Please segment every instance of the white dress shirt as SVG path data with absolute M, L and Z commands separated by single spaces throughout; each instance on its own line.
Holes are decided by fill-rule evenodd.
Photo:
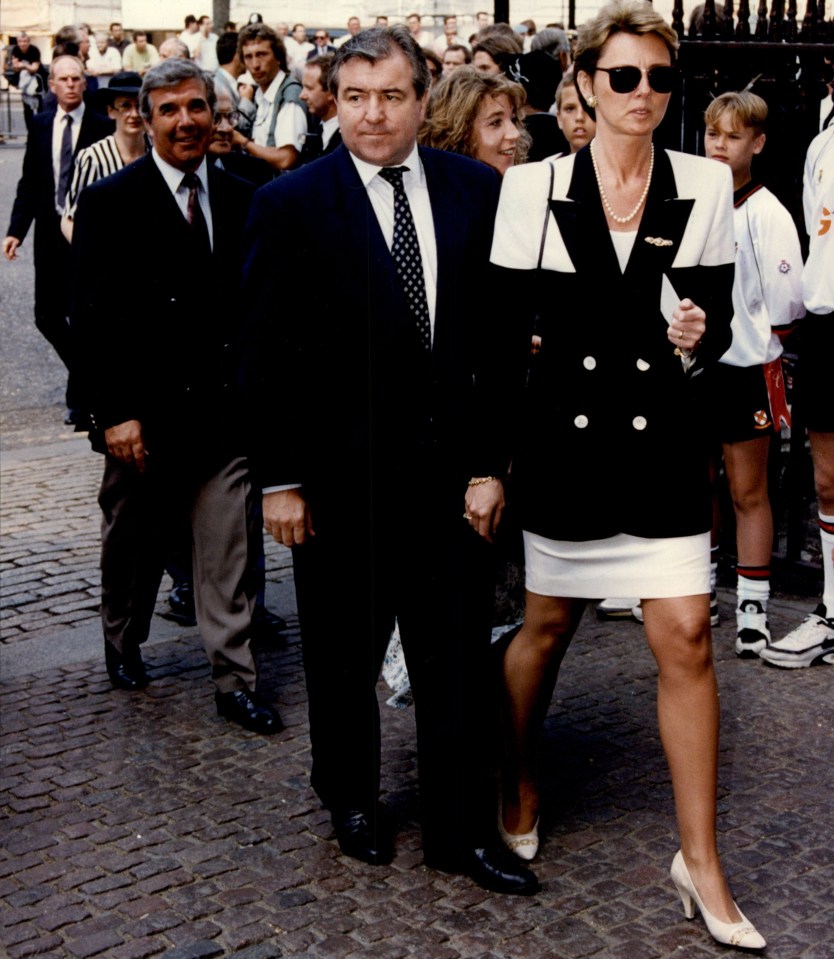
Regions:
M 409 168 L 403 177 L 403 183 L 415 225 L 422 261 L 425 286 L 432 335 L 434 339 L 437 272 L 437 252 L 432 209 L 424 172 L 416 144 L 401 166 Z M 351 153 L 351 158 L 366 189 L 387 245 L 390 251 L 393 242 L 394 226 L 394 188 L 379 175 L 380 167 L 366 162 Z
M 187 209 L 189 190 L 182 182 L 186 174 L 163 159 L 154 149 L 151 154 L 155 163 L 173 196 L 184 218 L 187 219 Z M 213 251 L 213 227 L 211 209 L 208 192 L 208 175 L 205 157 L 195 172 L 200 182 L 200 187 L 198 191 L 198 201 L 206 222 L 210 243 Z
M 68 112 L 58 106 L 52 127 L 52 156 L 55 191 L 55 206 L 58 213 L 63 214 L 63 208 L 58 206 L 57 197 L 60 177 L 61 161 L 61 149 L 65 124 L 64 118 L 68 115 L 72 117 L 71 138 L 73 154 L 75 153 L 85 109 L 83 102 L 73 110 Z
M 338 115 L 322 122 L 321 132 L 322 144 L 322 150 L 326 149 L 333 136 L 339 129 L 339 122 Z

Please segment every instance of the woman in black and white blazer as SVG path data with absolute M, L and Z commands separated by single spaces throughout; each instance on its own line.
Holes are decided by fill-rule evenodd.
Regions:
M 513 486 L 525 540 L 527 600 L 524 626 L 506 650 L 504 665 L 510 735 L 500 828 L 506 843 L 524 858 L 533 858 L 538 844 L 535 745 L 561 662 L 588 598 L 631 595 L 642 597 L 646 634 L 659 668 L 658 707 L 661 737 L 670 767 L 681 840 L 671 873 L 689 917 L 696 903 L 714 939 L 746 948 L 763 948 L 764 941 L 736 907 L 727 885 L 716 847 L 718 699 L 711 649 L 709 601 L 710 497 L 708 454 L 700 396 L 711 366 L 729 346 L 733 268 L 732 182 L 725 168 L 701 158 L 655 149 L 651 137 L 664 115 L 675 80 L 676 35 L 650 5 L 639 0 L 614 0 L 580 31 L 575 70 L 579 92 L 596 117 L 596 138 L 575 155 L 508 170 L 497 217 L 492 259 L 529 290 L 542 341 L 530 375 L 520 441 L 513 465 Z

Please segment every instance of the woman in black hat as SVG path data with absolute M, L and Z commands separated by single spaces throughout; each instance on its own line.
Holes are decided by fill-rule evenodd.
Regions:
M 79 151 L 76 157 L 72 181 L 68 191 L 61 226 L 64 235 L 71 243 L 74 216 L 80 192 L 88 185 L 119 170 L 144 155 L 148 147 L 143 121 L 139 113 L 139 94 L 142 80 L 137 72 L 123 72 L 114 74 L 108 86 L 97 91 L 100 106 L 115 123 L 115 133 Z

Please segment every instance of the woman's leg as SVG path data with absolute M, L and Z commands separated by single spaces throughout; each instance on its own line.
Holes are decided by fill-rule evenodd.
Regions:
M 585 601 L 544 596 L 527 591 L 526 596 L 524 625 L 508 647 L 503 662 L 506 719 L 507 755 L 505 762 L 503 802 L 504 826 L 511 834 L 523 834 L 533 830 L 538 812 L 538 792 L 536 762 L 538 736 L 550 702 L 561 662 L 585 608 Z
M 707 909 L 717 918 L 725 922 L 738 922 L 740 918 L 733 902 L 718 856 L 716 837 L 716 807 L 719 713 L 718 692 L 712 657 L 708 594 L 695 596 L 643 601 L 644 622 L 649 645 L 658 665 L 658 715 L 661 739 L 670 769 L 683 856 L 693 881 Z

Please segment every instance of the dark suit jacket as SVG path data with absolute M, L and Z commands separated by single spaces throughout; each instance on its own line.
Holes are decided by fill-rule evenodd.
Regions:
M 55 210 L 55 184 L 52 160 L 52 135 L 55 112 L 37 114 L 32 120 L 28 136 L 21 177 L 18 185 L 7 234 L 24 240 L 33 222 L 47 220 L 53 227 L 55 221 L 60 219 Z M 75 152 L 103 138 L 113 132 L 114 125 L 111 120 L 93 112 L 88 107 L 84 112 Z M 35 248 L 37 257 L 38 241 L 36 232 Z
M 85 358 L 84 383 L 90 408 L 100 429 L 136 418 L 143 424 L 147 449 L 159 460 L 164 452 L 187 466 L 205 460 L 206 450 L 213 459 L 228 456 L 230 448 L 241 448 L 235 386 L 236 330 L 239 314 L 241 237 L 254 187 L 229 174 L 209 166 L 209 192 L 213 224 L 213 253 L 209 256 L 197 249 L 190 229 L 150 155 L 82 191 L 76 218 L 73 244 L 78 296 L 71 320 Z M 141 211 L 118 242 L 112 239 L 113 211 Z
M 348 151 L 343 147 L 257 191 L 248 228 L 244 294 L 249 312 L 244 375 L 256 415 L 262 417 L 257 451 L 265 486 L 300 482 L 308 492 L 342 470 L 388 476 L 428 453 L 442 465 L 437 474 L 463 481 L 474 475 L 504 475 L 509 461 L 506 417 L 512 376 L 504 327 L 514 319 L 493 305 L 487 260 L 500 181 L 492 170 L 476 161 L 436 150 L 420 149 L 433 212 L 438 266 L 434 345 L 429 359 L 418 347 L 417 332 L 373 208 Z M 316 295 L 316 308 L 310 309 L 310 293 Z
M 623 532 L 642 537 L 682 536 L 707 531 L 711 524 L 707 416 L 703 400 L 710 369 L 731 343 L 733 256 L 732 189 L 726 168 L 697 157 L 657 150 L 649 194 L 626 270 L 622 273 L 608 229 L 587 146 L 573 156 L 520 167 L 505 176 L 492 259 L 513 271 L 520 307 L 536 311 L 543 344 L 533 364 L 512 470 L 523 527 L 553 539 L 593 540 Z M 689 297 L 707 313 L 707 330 L 688 373 L 668 340 L 661 296 L 662 276 L 666 275 L 679 299 Z
M 328 45 L 323 49 L 315 46 L 314 50 L 308 52 L 306 60 L 310 61 L 322 55 L 332 55 L 337 52 L 337 48 L 332 45 Z

